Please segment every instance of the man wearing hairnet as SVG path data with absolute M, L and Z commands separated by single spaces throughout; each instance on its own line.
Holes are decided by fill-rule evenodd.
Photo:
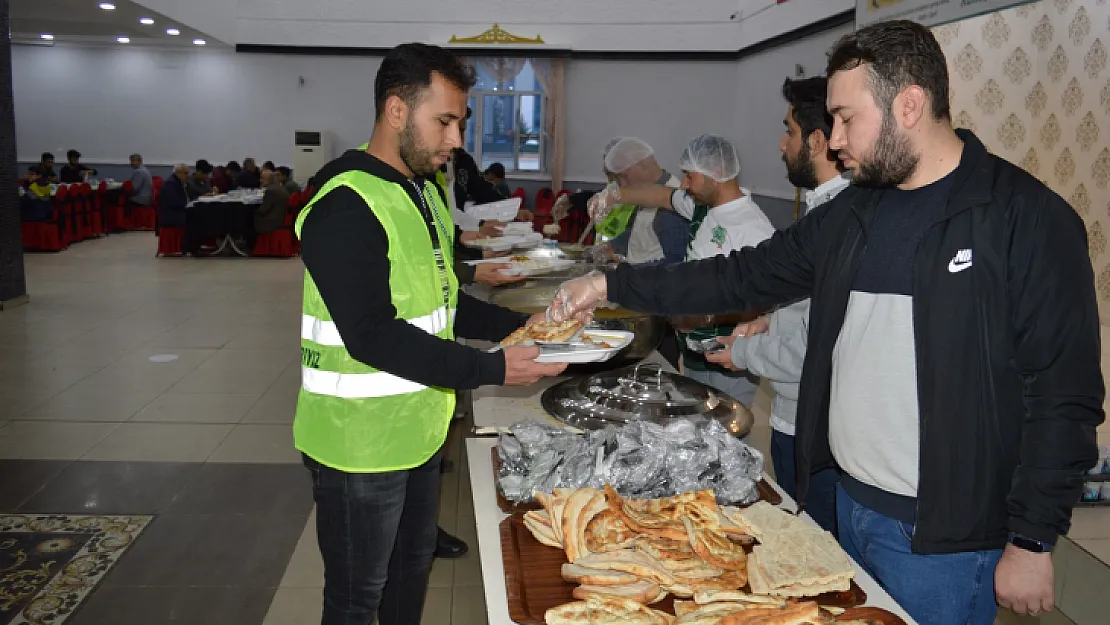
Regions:
M 680 166 L 684 174 L 680 190 L 660 185 L 638 186 L 611 185 L 590 199 L 588 208 L 593 219 L 600 222 L 619 204 L 654 206 L 671 210 L 690 220 L 690 234 L 686 260 L 701 260 L 759 244 L 774 233 L 774 228 L 764 213 L 752 199 L 749 191 L 739 186 L 740 162 L 734 146 L 725 138 L 714 135 L 702 135 L 692 140 L 681 155 Z M 679 346 L 682 351 L 686 375 L 714 387 L 746 405 L 751 405 L 759 379 L 746 372 L 736 372 L 707 361 L 703 355 L 690 350 L 690 344 L 702 339 L 730 335 L 735 324 L 727 324 L 723 318 L 703 317 L 701 327 L 691 328 L 685 323 L 675 323 L 679 330 Z
M 618 206 L 594 226 L 596 231 L 610 240 L 608 244 L 599 247 L 598 253 L 607 260 L 617 253 L 631 264 L 659 262 L 677 263 L 685 260 L 689 226 L 685 218 L 673 212 L 659 211 L 652 207 L 637 207 L 633 205 Z M 650 145 L 638 138 L 618 137 L 609 141 L 603 151 L 603 170 L 609 182 L 624 186 L 663 185 L 678 189 L 681 181 L 660 167 Z M 594 192 L 584 192 L 568 196 L 561 196 L 551 212 L 556 221 L 564 219 L 572 208 L 583 208 Z

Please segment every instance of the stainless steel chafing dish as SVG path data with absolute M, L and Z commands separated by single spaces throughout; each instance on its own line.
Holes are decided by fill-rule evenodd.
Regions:
M 734 399 L 704 384 L 677 374 L 668 373 L 655 363 L 642 363 L 637 365 L 567 380 L 548 389 L 541 395 L 541 405 L 560 421 L 584 430 L 600 429 L 608 425 L 619 426 L 632 421 L 644 420 L 666 425 L 673 418 L 686 418 L 696 423 L 715 419 L 737 437 L 743 437 L 750 431 L 754 420 L 751 411 Z

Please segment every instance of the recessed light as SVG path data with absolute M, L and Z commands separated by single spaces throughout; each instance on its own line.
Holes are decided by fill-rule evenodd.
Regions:
M 170 28 L 166 30 L 166 34 L 171 36 L 175 36 L 180 35 L 180 31 L 178 29 L 174 28 Z
M 154 19 L 149 17 L 143 17 L 139 19 L 139 22 L 144 25 L 153 25 L 154 23 Z
M 105 10 L 115 10 L 117 7 L 113 4 L 108 2 L 103 2 L 98 5 L 100 9 Z
M 54 40 L 55 36 L 52 34 L 48 33 L 44 33 L 40 35 L 40 38 L 44 40 Z
M 117 42 L 123 44 L 131 43 L 129 37 L 123 36 L 119 36 L 121 37 L 117 37 Z
M 194 45 L 196 45 L 201 46 L 206 45 L 206 41 L 203 39 L 198 38 L 193 40 Z

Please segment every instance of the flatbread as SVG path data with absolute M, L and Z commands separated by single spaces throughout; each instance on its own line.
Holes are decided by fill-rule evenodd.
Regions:
M 759 542 L 764 543 L 768 537 L 773 535 L 799 531 L 816 531 L 815 527 L 798 517 L 774 506 L 764 501 L 758 501 L 748 507 L 741 509 L 724 508 L 726 515 L 737 525 L 756 538 Z
M 538 516 L 542 513 L 546 519 L 546 512 L 540 511 L 530 511 L 523 516 L 523 523 L 537 541 L 544 545 L 560 549 L 564 548 L 562 544 L 556 536 L 554 530 L 549 522 L 545 522 Z
M 616 550 L 631 547 L 641 535 L 626 524 L 621 516 L 614 512 L 610 508 L 601 512 L 587 524 L 585 536 L 586 548 L 591 552 L 599 552 Z
M 593 504 L 595 495 L 603 495 L 595 489 L 582 488 L 574 491 L 568 498 L 561 517 L 561 526 L 563 538 L 563 542 L 568 560 L 572 563 L 576 562 L 588 552 L 584 545 L 584 528 L 581 524 L 584 517 L 583 511 Z
M 561 523 L 563 508 L 565 507 L 566 499 L 560 489 L 555 489 L 555 493 L 549 494 L 539 492 L 535 493 L 535 497 L 540 504 L 543 505 L 551 521 L 551 525 L 558 543 L 564 545 L 564 540 Z
M 756 594 L 787 598 L 814 597 L 827 592 L 840 592 L 849 590 L 851 586 L 851 577 L 846 577 L 826 583 L 814 584 L 803 584 L 799 583 L 777 586 L 772 585 L 767 579 L 758 556 L 753 552 L 748 571 L 749 585 L 752 592 Z
M 768 535 L 763 543 L 753 548 L 753 557 L 757 559 L 763 577 L 771 587 L 800 586 L 822 586 L 854 578 L 854 569 L 849 558 L 829 532 L 818 531 L 794 532 L 777 535 Z
M 579 560 L 579 564 L 591 568 L 620 571 L 632 574 L 642 579 L 648 579 L 657 583 L 662 586 L 668 586 L 675 583 L 675 577 L 666 570 L 657 560 L 642 552 L 634 550 L 623 550 L 610 552 L 589 554 Z
M 730 602 L 740 602 L 778 606 L 786 605 L 782 599 L 746 593 L 736 590 L 715 590 L 707 589 L 696 592 L 694 596 L 695 603 L 700 604 L 706 604 L 723 601 Z
M 693 611 L 686 614 L 675 621 L 675 625 L 717 625 L 723 618 L 749 608 L 746 604 L 731 602 L 722 602 L 699 606 Z
M 673 602 L 674 610 L 676 617 L 681 617 L 697 610 L 699 606 L 694 601 L 685 601 L 677 600 Z
M 589 503 L 581 510 L 577 524 L 577 530 L 578 534 L 575 541 L 580 557 L 590 552 L 586 539 L 586 529 L 594 517 L 608 509 L 604 492 L 592 488 L 593 495 Z
M 586 567 L 568 563 L 564 563 L 561 569 L 561 574 L 564 580 L 590 586 L 607 585 L 628 585 L 642 580 L 635 575 L 619 571 Z
M 652 601 L 658 596 L 661 589 L 659 585 L 647 580 L 639 580 L 629 584 L 605 585 L 583 585 L 574 589 L 573 597 L 580 600 L 587 600 L 592 595 L 598 595 L 618 597 L 635 601 L 646 604 Z
M 538 322 L 518 329 L 501 341 L 501 346 L 509 346 L 525 344 L 530 341 L 565 342 L 574 337 L 584 325 L 579 321 L 574 319 L 558 322 Z
M 633 539 L 632 545 L 644 552 L 661 561 L 672 560 L 686 560 L 697 557 L 688 540 L 677 541 L 672 539 L 651 534 L 642 534 Z
M 820 623 L 822 619 L 818 605 L 813 602 L 806 602 L 786 606 L 781 608 L 752 608 L 735 613 L 719 621 L 719 625 L 807 625 L 813 623 Z
M 724 533 L 712 528 L 697 526 L 690 517 L 683 517 L 689 540 L 695 552 L 704 560 L 713 566 L 727 570 L 746 571 L 747 565 L 747 556 L 741 545 L 730 540 Z
M 660 560 L 660 563 L 680 581 L 695 581 L 720 577 L 726 572 L 723 569 L 717 568 L 707 563 L 692 553 L 690 558 L 683 560 Z

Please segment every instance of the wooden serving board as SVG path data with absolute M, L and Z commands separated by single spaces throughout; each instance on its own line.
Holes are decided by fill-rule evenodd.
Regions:
M 544 613 L 549 609 L 575 600 L 572 593 L 577 584 L 565 581 L 561 576 L 561 566 L 568 561 L 563 551 L 540 544 L 523 524 L 523 514 L 513 514 L 499 524 L 509 615 L 517 623 L 524 625 L 544 625 Z M 849 591 L 826 593 L 813 599 L 821 605 L 848 608 L 862 605 L 866 600 L 866 593 L 853 581 Z M 870 619 L 877 625 L 906 625 L 899 617 L 877 608 L 861 608 L 866 614 L 851 610 L 837 620 L 850 620 L 850 614 L 861 614 L 856 619 Z M 674 615 L 673 597 L 668 596 L 665 600 L 650 607 Z
M 542 509 L 541 505 L 536 501 L 529 502 L 515 503 L 506 499 L 500 490 L 499 481 L 499 471 L 501 464 L 497 446 L 491 449 L 496 498 L 499 509 L 506 514 L 515 514 Z M 758 500 L 766 502 L 776 506 L 782 503 L 782 497 L 764 478 L 757 483 Z

